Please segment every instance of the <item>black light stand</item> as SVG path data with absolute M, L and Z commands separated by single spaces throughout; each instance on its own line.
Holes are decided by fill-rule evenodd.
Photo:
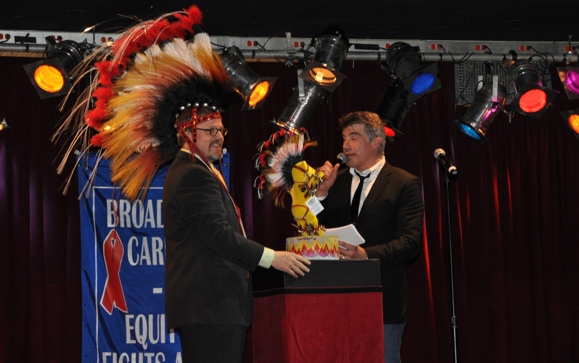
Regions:
M 445 173 L 446 198 L 446 202 L 448 229 L 449 251 L 450 274 L 451 288 L 451 298 L 452 312 L 451 323 L 453 334 L 453 344 L 454 362 L 457 363 L 458 362 L 457 353 L 457 326 L 455 306 L 454 280 L 453 261 L 453 256 L 452 231 L 450 208 L 450 197 L 449 188 L 450 180 L 447 174 Z
M 444 172 L 445 177 L 446 195 L 446 206 L 448 229 L 450 269 L 451 291 L 451 296 L 452 312 L 451 323 L 453 334 L 453 344 L 454 362 L 457 363 L 457 333 L 456 331 L 457 327 L 455 305 L 454 278 L 453 263 L 452 227 L 451 223 L 450 202 L 450 180 L 454 180 L 458 178 L 458 170 L 452 161 L 446 155 L 445 150 L 439 148 L 434 151 L 434 156 L 437 160 L 439 165 Z

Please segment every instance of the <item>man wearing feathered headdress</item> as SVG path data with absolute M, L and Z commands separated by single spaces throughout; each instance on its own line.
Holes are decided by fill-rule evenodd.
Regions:
M 252 289 L 249 271 L 259 266 L 267 268 L 271 265 L 296 277 L 305 273 L 309 262 L 303 257 L 283 251 L 273 251 L 245 237 L 239 211 L 229 193 L 220 173 L 212 164 L 221 159 L 224 137 L 227 132 L 223 126 L 220 114 L 211 108 L 195 104 L 185 109 L 176 121 L 180 136 L 184 143 L 168 171 L 166 176 L 163 196 L 163 208 L 167 249 L 166 282 L 166 297 L 167 317 L 169 326 L 178 328 L 181 340 L 184 362 L 242 362 L 246 330 L 251 322 L 252 310 Z
M 112 181 L 119 185 L 127 198 L 133 200 L 144 196 L 158 168 L 173 160 L 166 176 L 163 197 L 163 211 L 166 245 L 165 295 L 167 323 L 180 334 L 183 362 L 233 363 L 242 361 L 246 332 L 252 320 L 253 306 L 251 272 L 258 267 L 268 268 L 272 266 L 295 277 L 308 272 L 309 261 L 304 257 L 285 251 L 274 251 L 245 237 L 239 212 L 219 172 L 213 164 L 221 160 L 223 141 L 227 132 L 223 126 L 220 111 L 226 107 L 228 96 L 227 85 L 228 77 L 219 56 L 212 50 L 208 35 L 200 30 L 202 14 L 195 5 L 186 10 L 165 15 L 155 20 L 141 23 L 125 31 L 113 46 L 98 50 L 90 61 L 90 71 L 98 71 L 94 82 L 77 102 L 61 131 L 76 123 L 76 140 L 91 139 L 83 148 L 100 147 L 102 156 L 110 160 Z

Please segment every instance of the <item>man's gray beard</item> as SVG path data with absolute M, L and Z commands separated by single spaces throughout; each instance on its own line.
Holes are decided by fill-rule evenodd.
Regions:
M 213 163 L 214 162 L 221 160 L 223 156 L 223 148 L 221 145 L 217 144 L 216 146 L 218 146 L 221 148 L 221 152 L 219 156 L 208 155 L 207 158 L 207 160 Z M 215 145 L 210 145 L 210 148 L 214 146 Z

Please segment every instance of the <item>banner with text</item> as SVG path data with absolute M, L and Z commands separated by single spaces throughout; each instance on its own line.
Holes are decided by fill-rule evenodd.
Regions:
M 80 157 L 78 166 L 79 184 L 82 195 L 80 200 L 82 259 L 82 292 L 83 314 L 82 361 L 108 363 L 144 363 L 181 362 L 180 344 L 177 335 L 168 331 L 165 318 L 164 291 L 165 246 L 163 233 L 162 204 L 162 188 L 167 166 L 159 170 L 144 200 L 128 201 L 110 181 L 110 169 L 105 159 L 101 160 L 95 170 L 95 155 Z M 95 178 L 91 186 L 86 186 L 91 173 Z

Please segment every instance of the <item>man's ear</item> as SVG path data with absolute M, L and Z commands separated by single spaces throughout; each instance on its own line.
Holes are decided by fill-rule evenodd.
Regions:
M 184 133 L 186 134 L 188 138 L 192 139 L 193 135 L 191 127 L 187 127 L 189 128 L 184 129 Z

